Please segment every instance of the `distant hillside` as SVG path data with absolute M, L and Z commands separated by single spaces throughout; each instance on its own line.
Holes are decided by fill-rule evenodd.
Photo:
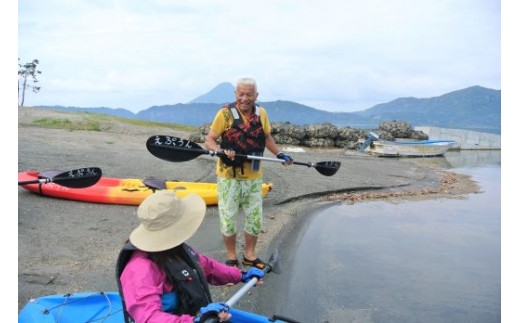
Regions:
M 486 88 L 478 86 L 474 86 L 465 89 L 452 92 L 436 97 L 426 99 L 410 98 L 400 98 L 384 104 L 380 104 L 361 112 L 357 112 L 358 115 L 364 117 L 380 122 L 387 120 L 405 120 L 414 125 L 418 125 L 465 129 L 485 132 L 500 133 L 501 123 L 501 91 Z
M 130 118 L 136 118 L 136 115 L 131 111 L 121 108 L 96 107 L 85 108 L 75 107 L 68 107 L 58 105 L 54 106 L 37 106 L 33 108 L 51 109 L 54 110 L 67 111 L 71 111 L 82 112 L 102 114 L 113 115 L 121 117 Z
M 289 101 L 276 101 L 272 102 L 258 102 L 258 104 L 266 108 L 271 122 L 288 122 L 298 125 L 303 125 L 313 123 L 332 123 L 341 126 L 351 124 L 366 124 L 378 126 L 374 122 L 363 117 L 358 116 L 353 113 L 333 113 L 320 110 L 293 102 Z M 136 118 L 145 120 L 178 123 L 196 126 L 211 123 L 216 113 L 222 106 L 222 104 L 208 103 L 194 103 L 190 104 L 181 104 L 158 106 L 151 107 L 136 114 Z
M 223 104 L 209 103 L 192 103 L 190 104 L 181 104 L 158 106 L 154 106 L 137 113 L 136 118 L 151 121 L 156 121 L 176 123 L 184 124 L 194 126 L 200 126 L 212 122 L 213 119 L 216 113 Z
M 271 122 L 287 122 L 297 125 L 301 125 L 321 123 L 330 123 L 339 127 L 347 127 L 365 129 L 376 129 L 381 122 L 392 120 L 406 121 L 413 126 L 429 126 L 462 129 L 500 134 L 501 130 L 501 91 L 478 86 L 474 86 L 469 88 L 456 91 L 432 98 L 400 98 L 387 103 L 377 105 L 366 110 L 352 113 L 342 112 L 328 112 L 294 102 L 282 100 L 258 103 L 266 108 Z M 136 114 L 126 109 L 97 108 L 85 108 L 54 106 L 39 107 L 62 110 L 81 111 L 93 113 L 101 113 L 129 118 L 134 118 L 152 121 L 168 122 L 184 124 L 192 126 L 201 126 L 212 122 L 214 116 L 223 103 L 232 101 L 235 99 L 224 100 L 226 94 L 229 97 L 231 83 L 222 83 L 211 91 L 185 104 L 180 103 L 172 105 L 154 106 L 141 111 Z
M 220 104 L 234 101 L 235 97 L 234 91 L 234 87 L 230 82 L 226 82 L 218 85 L 213 89 L 209 92 L 196 98 L 187 104 L 196 103 L 218 103 Z
M 302 125 L 317 123 L 330 123 L 340 127 L 344 127 L 349 126 L 355 128 L 376 128 L 378 124 L 369 118 L 357 115 L 356 113 L 338 112 L 328 112 L 290 101 L 282 101 L 267 102 L 257 102 L 262 106 L 266 108 L 271 122 L 289 122 L 293 124 Z

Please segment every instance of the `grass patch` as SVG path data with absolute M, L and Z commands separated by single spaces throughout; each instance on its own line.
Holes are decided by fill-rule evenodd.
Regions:
M 118 121 L 139 126 L 152 127 L 164 127 L 178 130 L 182 130 L 190 132 L 191 131 L 197 131 L 198 127 L 174 123 L 156 122 L 152 121 L 148 121 L 137 119 L 127 118 L 110 115 L 104 114 L 100 114 L 85 112 L 88 116 L 103 123 L 109 123 L 114 121 Z
M 39 119 L 35 119 L 32 124 L 40 127 L 58 129 L 78 130 L 97 131 L 101 131 L 100 123 L 96 121 L 92 120 L 85 120 L 81 122 L 73 122 L 69 119 L 51 118 L 43 118 Z
M 160 127 L 189 132 L 197 132 L 199 127 L 185 125 L 174 123 L 148 121 L 137 119 L 127 118 L 110 115 L 87 112 L 78 112 L 80 113 L 71 112 L 72 118 L 51 118 L 47 117 L 33 120 L 31 123 L 32 126 L 36 126 L 55 129 L 66 129 L 72 131 L 76 130 L 97 131 L 105 131 L 111 128 L 112 124 L 119 122 L 133 125 L 153 128 Z

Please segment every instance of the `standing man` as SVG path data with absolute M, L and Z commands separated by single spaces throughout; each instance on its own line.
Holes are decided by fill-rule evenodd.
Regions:
M 227 258 L 226 265 L 231 266 L 238 266 L 236 251 L 236 227 L 239 210 L 242 209 L 245 215 L 244 233 L 245 247 L 242 264 L 264 269 L 266 265 L 256 254 L 256 245 L 262 224 L 262 196 L 263 170 L 259 160 L 250 160 L 236 156 L 236 154 L 261 156 L 266 148 L 280 159 L 285 160 L 284 165 L 292 164 L 292 158 L 279 150 L 274 139 L 271 135 L 271 128 L 265 108 L 255 104 L 258 96 L 256 81 L 250 78 L 240 78 L 237 83 L 235 93 L 235 102 L 225 105 L 217 112 L 205 141 L 206 148 L 215 151 L 222 151 L 227 155 L 218 159 L 216 169 L 217 179 L 218 204 L 220 220 L 220 228 L 227 251 Z M 220 139 L 220 146 L 216 143 Z

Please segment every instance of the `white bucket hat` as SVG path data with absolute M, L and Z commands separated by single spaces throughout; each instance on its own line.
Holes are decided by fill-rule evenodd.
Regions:
M 130 242 L 136 247 L 141 250 L 149 252 L 154 252 L 167 250 L 179 245 L 187 240 L 197 231 L 203 220 L 206 209 L 206 204 L 200 196 L 194 193 L 180 199 L 174 192 L 166 190 L 159 190 L 146 198 L 139 206 L 137 212 L 138 219 L 141 223 L 130 235 Z

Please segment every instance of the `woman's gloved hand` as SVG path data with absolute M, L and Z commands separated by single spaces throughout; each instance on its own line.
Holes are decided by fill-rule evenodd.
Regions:
M 265 272 L 257 268 L 252 268 L 247 271 L 248 272 L 243 272 L 242 277 L 242 281 L 243 283 L 247 283 L 248 281 L 254 277 L 255 277 L 260 280 L 261 279 L 265 276 Z
M 199 323 L 205 322 L 207 320 L 211 318 L 216 319 L 220 322 L 222 321 L 222 316 L 225 315 L 226 317 L 230 317 L 229 311 L 229 307 L 224 303 L 211 303 L 204 307 L 203 307 L 199 310 L 200 316 L 199 316 L 195 318 L 194 322 Z

